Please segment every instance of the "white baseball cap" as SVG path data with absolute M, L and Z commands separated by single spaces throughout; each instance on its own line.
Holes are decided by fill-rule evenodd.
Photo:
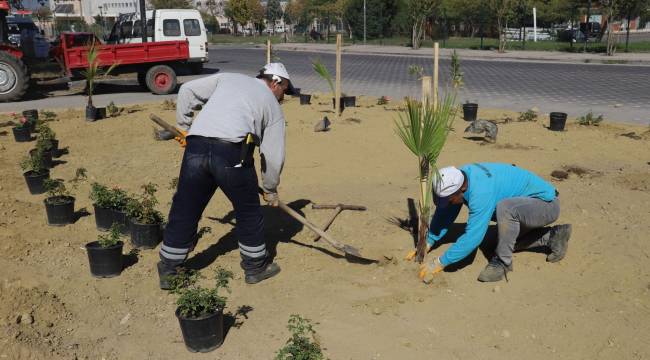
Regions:
M 457 192 L 462 186 L 465 179 L 463 173 L 458 168 L 451 166 L 439 170 L 437 175 L 434 173 L 433 186 L 434 193 L 437 198 L 436 205 L 443 207 L 447 205 L 450 196 Z
M 258 78 L 262 77 L 265 75 L 271 75 L 273 80 L 277 81 L 279 84 L 286 80 L 288 83 L 288 87 L 284 94 L 290 95 L 294 95 L 295 91 L 290 79 L 289 75 L 285 67 L 282 63 L 267 63 L 260 71 Z

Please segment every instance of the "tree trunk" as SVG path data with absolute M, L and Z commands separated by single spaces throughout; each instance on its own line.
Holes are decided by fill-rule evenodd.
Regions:
M 499 34 L 499 47 L 498 51 L 499 53 L 503 53 L 505 52 L 505 48 L 506 42 L 505 32 L 502 26 L 502 19 L 498 17 L 497 22 Z
M 629 50 L 629 46 L 630 28 L 631 18 L 631 14 L 632 13 L 628 12 L 627 20 L 626 39 L 625 50 L 626 54 Z

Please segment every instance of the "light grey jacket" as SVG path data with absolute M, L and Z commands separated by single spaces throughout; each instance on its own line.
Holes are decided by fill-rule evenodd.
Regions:
M 176 109 L 177 125 L 188 132 L 188 136 L 194 135 L 215 138 L 234 143 L 241 142 L 247 133 L 251 132 L 261 139 L 260 154 L 262 161 L 263 188 L 265 192 L 276 194 L 285 157 L 285 119 L 278 101 L 263 80 L 235 73 L 224 73 L 193 80 L 182 85 L 178 93 Z M 194 119 L 194 111 L 203 108 Z

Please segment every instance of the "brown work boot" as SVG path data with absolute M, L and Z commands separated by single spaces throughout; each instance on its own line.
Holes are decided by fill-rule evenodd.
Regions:
M 551 253 L 547 257 L 547 262 L 557 262 L 561 260 L 565 257 L 568 247 L 568 241 L 571 235 L 572 228 L 571 224 L 566 224 L 562 225 L 557 225 L 552 227 L 550 231 L 550 237 L 548 245 L 551 249 Z

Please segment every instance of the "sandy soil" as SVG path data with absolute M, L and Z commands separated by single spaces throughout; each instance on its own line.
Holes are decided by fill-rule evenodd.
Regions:
M 543 254 L 531 252 L 517 253 L 509 281 L 486 285 L 475 280 L 494 246 L 495 230 L 492 226 L 481 249 L 460 265 L 442 274 L 429 287 L 417 281 L 415 264 L 401 260 L 412 245 L 412 236 L 389 220 L 407 217 L 406 198 L 417 196 L 416 161 L 393 133 L 396 105 L 375 106 L 375 99 L 364 99 L 359 107 L 346 110 L 338 122 L 323 97 L 302 108 L 294 98 L 284 105 L 288 123 L 287 159 L 281 186 L 281 197 L 316 223 L 324 223 L 331 212 L 311 209 L 309 202 L 363 204 L 368 212 L 342 212 L 329 231 L 336 238 L 357 247 L 366 255 L 382 260 L 377 264 L 351 264 L 321 241 L 314 244 L 312 233 L 276 209 L 265 208 L 267 241 L 277 244 L 277 261 L 283 269 L 279 277 L 250 287 L 244 284 L 232 225 L 220 220 L 233 214 L 222 193 L 216 193 L 200 223 L 214 231 L 200 242 L 189 263 L 207 274 L 220 265 L 236 272 L 226 311 L 231 314 L 225 345 L 208 355 L 192 354 L 186 351 L 174 313 L 176 297 L 157 289 L 156 250 L 141 251 L 137 261 L 115 279 L 91 278 L 83 245 L 97 238 L 93 215 L 81 217 L 75 224 L 63 227 L 47 227 L 42 196 L 30 196 L 17 163 L 33 144 L 14 143 L 9 126 L 0 138 L 0 268 L 0 359 L 270 359 L 287 339 L 286 320 L 294 312 L 312 319 L 329 359 L 650 359 L 650 242 L 650 142 L 648 128 L 605 124 L 595 128 L 570 123 L 566 132 L 549 132 L 545 115 L 539 122 L 500 124 L 497 144 L 484 144 L 463 135 L 465 123 L 459 119 L 439 162 L 440 166 L 490 160 L 515 163 L 551 180 L 550 172 L 567 167 L 571 170 L 568 180 L 552 181 L 561 193 L 563 223 L 573 223 L 574 231 L 567 257 L 558 264 L 547 264 Z M 85 122 L 79 109 L 59 112 L 59 121 L 51 124 L 68 153 L 52 171 L 53 177 L 71 179 L 77 167 L 86 167 L 91 180 L 135 190 L 146 181 L 160 184 L 160 210 L 167 213 L 173 192 L 166 187 L 178 173 L 182 152 L 176 143 L 153 141 L 149 111 L 173 122 L 173 113 L 157 104 L 132 108 L 133 112 L 94 123 Z M 92 210 L 88 183 L 77 188 L 77 210 Z M 334 123 L 331 132 L 314 134 L 312 125 L 326 114 Z M 513 113 L 480 110 L 480 117 L 498 120 Z M 467 213 L 464 209 L 450 239 L 460 232 Z M 439 255 L 450 245 L 446 242 L 431 252 Z M 620 135 L 634 131 L 638 139 Z

